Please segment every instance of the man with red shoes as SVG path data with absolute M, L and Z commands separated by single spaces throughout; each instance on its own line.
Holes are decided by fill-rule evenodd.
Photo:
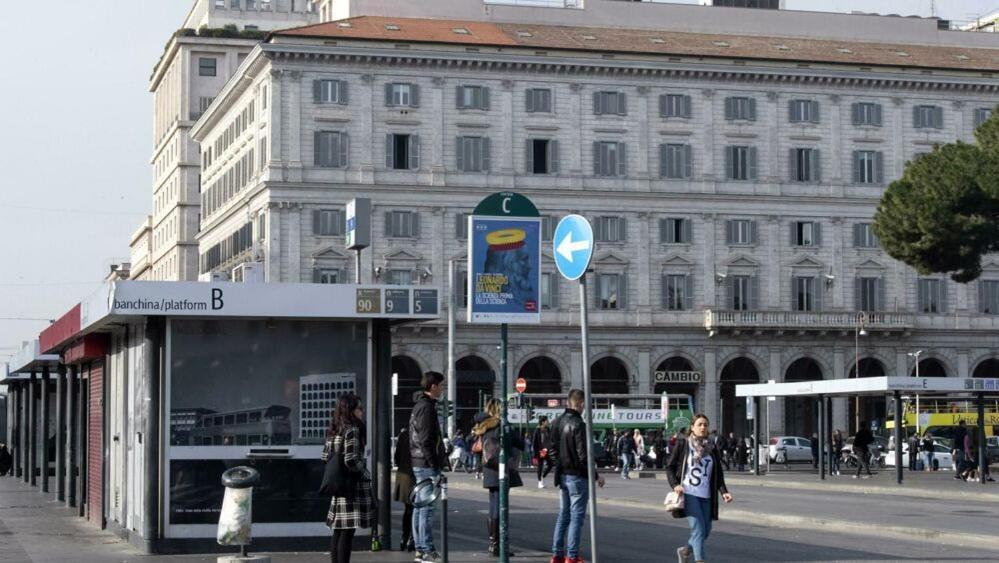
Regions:
M 587 457 L 585 422 L 581 417 L 586 397 L 582 390 L 573 389 L 568 393 L 566 410 L 552 423 L 550 461 L 555 467 L 555 484 L 560 490 L 560 505 L 554 533 L 551 563 L 584 563 L 579 554 L 582 527 L 585 518 L 588 499 L 588 467 L 591 462 Z M 597 486 L 604 487 L 604 479 L 597 475 Z M 593 474 L 598 475 L 594 465 Z

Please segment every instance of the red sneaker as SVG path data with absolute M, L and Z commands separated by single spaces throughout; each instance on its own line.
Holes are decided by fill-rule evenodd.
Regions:
M 553 555 L 550 560 L 550 563 L 566 563 L 566 559 L 564 557 Z
M 574 558 L 567 558 L 565 559 L 565 563 L 585 563 L 582 557 L 578 557 Z

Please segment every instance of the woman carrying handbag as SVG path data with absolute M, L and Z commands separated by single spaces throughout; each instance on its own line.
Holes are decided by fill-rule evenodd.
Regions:
M 666 499 L 667 509 L 677 518 L 686 517 L 691 531 L 688 544 L 677 549 L 678 563 L 691 563 L 691 555 L 697 563 L 706 561 L 705 543 L 711 531 L 712 521 L 718 519 L 719 496 L 728 504 L 734 499 L 726 488 L 720 461 L 722 453 L 709 441 L 709 421 L 704 414 L 696 414 L 693 418 L 689 436 L 678 438 L 667 463 L 667 477 L 673 490 Z
M 370 477 L 364 457 L 365 442 L 364 414 L 360 399 L 355 393 L 346 393 L 339 398 L 328 431 L 322 458 L 327 464 L 321 491 L 333 495 L 325 524 L 332 529 L 331 554 L 331 563 L 349 563 L 354 535 L 357 529 L 373 528 L 376 521 L 376 508 L 373 501 Z

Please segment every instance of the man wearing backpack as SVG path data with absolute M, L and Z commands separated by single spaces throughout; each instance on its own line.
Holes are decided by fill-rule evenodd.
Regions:
M 594 462 L 587 457 L 586 427 L 581 415 L 586 400 L 583 390 L 573 389 L 568 393 L 567 408 L 552 424 L 549 457 L 555 469 L 555 484 L 560 490 L 560 504 L 554 532 L 551 563 L 584 563 L 579 553 L 582 526 L 586 513 L 588 498 L 588 474 L 591 466 L 598 486 L 603 487 L 605 483 L 603 478 L 597 475 L 597 468 Z
M 437 401 L 446 388 L 444 375 L 434 371 L 428 371 L 421 377 L 421 391 L 414 396 L 415 402 L 409 423 L 410 451 L 414 476 L 416 484 L 428 479 L 436 479 L 441 473 L 446 463 L 446 455 L 436 407 Z M 442 557 L 436 552 L 433 542 L 433 518 L 434 508 L 432 504 L 425 507 L 415 509 L 413 517 L 413 536 L 416 547 L 416 561 L 435 563 L 441 561 Z

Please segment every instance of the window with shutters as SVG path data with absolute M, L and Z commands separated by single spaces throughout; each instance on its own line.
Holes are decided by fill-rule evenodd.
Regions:
M 859 102 L 852 105 L 852 119 L 853 125 L 860 126 L 871 126 L 880 127 L 882 124 L 882 105 L 871 102 Z
M 259 145 L 259 169 L 263 170 L 267 163 L 267 136 L 260 138 Z
M 347 282 L 345 274 L 342 269 L 332 268 L 316 268 L 313 275 L 314 283 L 327 284 L 334 284 L 345 283 Z
M 991 117 L 993 112 L 992 108 L 976 108 L 974 111 L 974 127 L 977 128 Z
M 468 229 L 468 221 L 469 213 L 457 213 L 455 216 L 455 228 L 456 238 L 460 240 L 467 239 Z
M 625 143 L 618 142 L 596 141 L 594 144 L 594 175 L 600 177 L 622 177 L 626 176 L 626 148 Z
M 386 105 L 390 107 L 406 107 L 413 106 L 413 89 L 414 85 L 407 83 L 391 83 L 387 85 Z
M 726 220 L 726 243 L 729 245 L 753 245 L 757 243 L 757 235 L 758 237 L 756 222 L 748 219 Z
M 755 180 L 757 177 L 757 151 L 755 147 L 745 146 L 728 146 L 726 149 L 726 158 L 727 178 L 730 180 Z
M 855 183 L 866 184 L 879 184 L 883 182 L 883 154 L 879 151 L 862 150 L 864 151 L 853 151 L 853 179 Z
M 347 167 L 348 159 L 348 140 L 347 133 L 342 131 L 317 131 L 315 134 L 315 144 L 314 148 L 315 156 L 315 165 L 318 167 L 341 168 Z
M 791 223 L 791 240 L 793 246 L 804 247 L 816 247 L 820 245 L 819 236 L 820 224 L 810 221 L 796 221 Z
M 595 219 L 594 224 L 594 239 L 600 242 L 623 242 L 626 240 L 625 223 L 624 217 L 614 216 L 600 216 Z
M 679 311 L 692 309 L 693 305 L 692 285 L 692 276 L 688 274 L 668 274 L 663 276 L 664 308 L 670 311 Z
M 790 154 L 790 180 L 796 182 L 816 182 L 821 179 L 820 168 L 819 149 L 813 148 L 792 148 Z
M 597 277 L 598 308 L 606 310 L 616 310 L 624 308 L 622 293 L 624 290 L 624 278 L 623 274 L 617 273 L 601 273 Z
M 456 166 L 457 170 L 464 172 L 485 172 L 489 171 L 490 163 L 490 143 L 488 138 L 483 137 L 463 136 L 457 137 L 456 156 L 457 161 Z
M 857 310 L 872 312 L 882 311 L 884 308 L 884 302 L 885 298 L 884 291 L 884 280 L 879 277 L 862 277 L 856 278 L 856 287 L 855 291 L 856 305 Z
M 347 104 L 347 84 L 344 80 L 326 79 L 322 79 L 313 81 L 313 102 L 321 104 Z
M 419 217 L 417 213 L 412 211 L 391 211 L 385 213 L 385 236 L 393 238 L 414 238 L 419 236 Z
M 999 314 L 999 280 L 980 279 L 978 283 L 979 287 L 979 311 L 984 314 Z
M 489 90 L 487 87 L 471 85 L 463 85 L 456 88 L 456 105 L 458 109 L 468 109 L 489 110 Z
M 756 102 L 754 98 L 748 97 L 729 97 L 725 99 L 725 119 L 729 121 L 741 120 L 752 121 L 756 121 Z
M 594 93 L 594 104 L 593 111 L 595 115 L 627 115 L 626 95 L 622 92 L 612 91 L 600 91 Z
M 217 76 L 217 58 L 201 57 L 199 60 L 199 76 L 212 77 Z
M 819 310 L 819 302 L 817 293 L 819 286 L 816 277 L 808 276 L 794 276 L 792 279 L 792 288 L 793 292 L 792 301 L 793 310 L 803 312 L 815 311 Z
M 757 285 L 755 276 L 743 275 L 734 275 L 728 277 L 729 283 L 729 303 L 733 310 L 740 311 L 751 310 L 756 308 L 756 301 L 755 294 Z
M 942 107 L 930 105 L 919 105 L 914 107 L 913 112 L 914 128 L 934 128 L 939 129 L 943 127 L 943 112 Z
M 819 105 L 817 101 L 813 100 L 791 100 L 789 103 L 789 120 L 793 123 L 819 123 Z
M 689 179 L 692 175 L 692 147 L 688 144 L 662 144 L 660 147 L 660 177 L 672 179 Z
M 527 139 L 525 150 L 526 170 L 527 174 L 557 174 L 559 169 L 558 144 L 558 140 L 548 139 Z
M 689 244 L 692 240 L 692 224 L 690 219 L 684 218 L 665 218 L 660 220 L 660 242 L 667 244 Z
M 557 225 L 558 221 L 556 217 L 549 215 L 542 215 L 541 232 L 542 241 L 553 241 L 554 230 Z
M 918 296 L 917 300 L 919 311 L 928 314 L 933 314 L 946 312 L 945 307 L 945 296 L 946 286 L 943 280 L 939 279 L 922 278 L 918 280 L 917 289 Z
M 690 96 L 679 94 L 665 94 L 660 96 L 660 116 L 666 118 L 691 118 L 692 114 L 692 102 Z
M 393 134 L 391 133 L 386 135 L 386 168 L 398 170 L 417 170 L 420 166 L 420 155 L 419 136 L 414 134 Z
M 527 113 L 552 113 L 552 92 L 550 89 L 538 88 L 531 88 L 526 90 L 525 95 L 525 108 Z
M 558 308 L 558 275 L 550 272 L 543 272 L 541 283 L 541 305 L 543 310 L 549 310 Z
M 879 246 L 879 242 L 873 230 L 873 225 L 870 223 L 856 223 L 854 225 L 853 248 L 876 248 Z
M 239 9 L 241 4 L 240 0 L 230 0 L 230 7 L 233 9 Z
M 386 283 L 392 285 L 411 285 L 413 282 L 413 275 L 414 271 L 411 269 L 390 269 L 385 272 Z
M 313 212 L 313 234 L 319 236 L 339 236 L 344 234 L 345 228 L 345 213 L 341 210 L 320 209 Z

